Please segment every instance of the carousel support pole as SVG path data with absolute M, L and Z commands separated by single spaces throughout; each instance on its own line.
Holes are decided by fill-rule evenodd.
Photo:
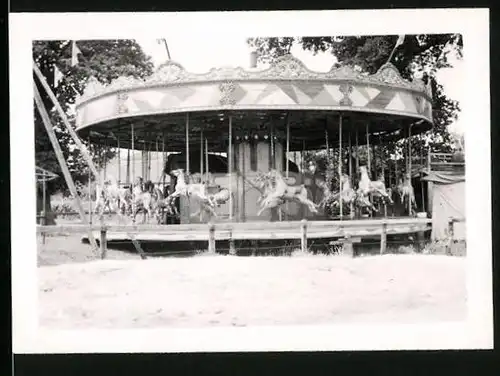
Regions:
M 379 176 L 377 162 L 378 164 L 378 158 L 377 154 L 378 148 L 374 140 L 372 143 L 371 148 L 372 156 L 373 176 L 373 180 L 378 180 Z
M 270 137 L 271 157 L 271 167 L 272 169 L 276 169 L 275 141 L 275 130 L 274 125 L 273 118 L 271 118 L 271 133 Z M 282 212 L 281 207 L 277 209 L 278 215 L 278 219 L 280 223 L 282 220 Z
M 102 157 L 103 169 L 104 180 L 106 179 L 107 173 L 107 161 L 106 157 L 108 142 L 107 136 L 106 135 L 105 143 L 103 149 Z
M 118 185 L 120 188 L 121 182 L 121 153 L 119 136 L 117 136 L 117 145 L 118 163 Z
M 385 174 L 385 160 L 386 160 L 385 156 L 380 156 L 380 154 L 379 153 L 379 158 L 381 165 L 381 173 L 382 179 L 381 179 L 384 183 L 384 188 L 386 183 Z M 387 204 L 384 198 L 384 218 L 388 217 L 387 216 Z M 382 141 L 381 136 L 379 133 L 378 142 L 379 148 L 379 152 L 381 151 Z
M 150 141 L 148 144 L 147 161 L 148 161 L 147 168 L 148 168 L 147 172 L 148 176 L 148 180 L 151 180 L 151 173 L 152 155 L 152 144 Z
M 189 113 L 186 114 L 185 134 L 185 142 L 186 162 L 186 172 L 189 176 L 190 172 L 190 167 L 189 148 Z
M 352 165 L 352 135 L 351 130 L 349 130 L 348 139 L 348 156 L 349 160 L 348 164 L 349 174 L 349 180 L 351 184 L 351 186 L 353 185 L 352 170 L 353 166 Z M 354 218 L 353 203 L 351 200 L 350 205 L 350 218 L 352 219 Z
M 206 174 L 205 181 L 209 182 L 208 181 L 209 177 L 209 165 L 208 148 L 208 140 L 209 139 L 205 138 L 205 176 Z
M 371 180 L 372 178 L 371 166 L 370 147 L 369 127 L 368 123 L 367 122 L 366 127 L 366 143 L 367 159 L 367 163 L 368 173 Z
M 127 151 L 127 158 L 126 175 L 126 181 L 127 185 L 130 185 L 130 148 L 128 148 Z
M 305 141 L 303 138 L 302 143 L 302 149 L 300 153 L 300 160 L 302 175 L 302 182 L 304 185 L 305 181 L 306 166 L 305 161 Z M 305 216 L 305 209 L 303 205 L 300 205 L 300 215 L 303 219 Z
M 167 161 L 165 150 L 165 132 L 162 132 L 162 164 L 161 162 L 162 168 L 162 174 L 161 172 L 162 180 L 162 192 L 163 192 L 165 188 L 166 168 L 166 159 Z
M 42 186 L 42 202 L 41 221 L 40 220 L 41 224 L 43 227 L 46 223 L 46 175 L 44 171 L 43 175 Z M 46 234 L 42 232 L 42 244 L 45 244 L 46 240 Z
M 289 163 L 290 143 L 290 122 L 288 117 L 287 115 L 286 132 L 286 177 L 288 180 L 289 176 Z
M 276 168 L 275 159 L 275 135 L 274 122 L 272 122 L 271 125 L 271 166 L 274 170 Z
M 203 129 L 201 129 L 200 140 L 200 176 L 202 179 L 204 172 L 204 144 Z
M 203 167 L 204 157 L 204 150 L 203 133 L 203 129 L 201 129 L 200 140 L 200 169 L 199 167 L 200 173 L 200 178 L 201 180 L 203 179 L 204 165 Z M 200 222 L 202 221 L 203 217 L 203 210 L 200 210 L 199 218 Z
M 135 133 L 134 125 L 132 122 L 131 127 L 131 139 L 132 157 L 133 161 L 132 162 L 132 180 L 131 185 L 135 184 Z M 132 201 L 132 219 L 134 226 L 135 224 L 135 217 L 136 211 L 135 198 L 133 198 Z
M 305 157 L 305 141 L 303 138 L 302 145 L 301 162 L 303 172 L 305 172 L 306 168 Z
M 232 180 L 233 170 L 233 154 L 232 145 L 233 147 L 232 140 L 232 116 L 230 113 L 229 117 L 228 130 L 229 134 L 229 138 L 228 155 L 229 189 L 229 217 L 230 221 L 232 221 L 233 215 L 233 184 Z
M 328 123 L 328 119 L 329 118 L 325 117 L 325 137 L 326 153 L 328 168 L 330 168 L 331 164 L 331 156 L 329 144 L 329 140 Z
M 348 166 L 349 176 L 351 180 L 351 185 L 352 183 L 352 149 L 351 132 L 349 132 L 348 137 L 348 155 L 349 159 Z
M 356 171 L 356 176 L 359 172 L 359 135 L 358 128 L 356 128 L 355 140 L 356 144 L 356 163 L 355 167 Z
M 286 127 L 286 177 L 288 180 L 289 176 L 289 163 L 290 143 L 290 124 L 289 117 L 287 114 Z M 289 206 L 287 201 L 286 208 L 286 218 L 288 221 Z
M 371 181 L 372 178 L 371 167 L 370 148 L 369 128 L 369 124 L 367 123 L 366 123 L 366 142 L 367 162 L 367 166 L 368 174 Z M 370 202 L 373 203 L 373 197 L 371 193 L 370 194 Z M 369 216 L 372 217 L 373 215 L 372 211 L 371 210 Z
M 421 164 L 420 171 L 420 180 L 421 192 L 422 208 L 422 212 L 426 212 L 425 197 L 425 192 L 424 187 L 423 180 L 422 180 L 424 176 L 423 170 L 424 166 L 424 150 L 422 146 L 421 151 L 421 161 L 420 166 Z
M 159 149 L 158 137 L 157 135 L 155 142 L 156 140 L 156 169 L 157 171 L 156 176 L 158 180 L 157 181 L 158 186 L 160 185 L 161 167 Z
M 340 115 L 339 118 L 339 164 L 338 168 L 339 182 L 339 192 L 342 192 L 342 139 L 342 115 Z M 339 197 L 340 219 L 341 221 L 343 218 L 343 205 L 342 194 L 340 194 Z
M 91 171 L 89 167 L 88 174 L 88 190 L 89 218 L 89 226 L 93 225 L 92 224 L 92 216 L 93 212 L 92 208 L 91 179 Z M 88 138 L 89 148 L 89 152 L 90 150 L 90 145 L 91 147 L 90 140 L 90 132 Z M 97 192 L 96 194 L 96 202 L 97 200 Z
M 77 192 L 75 184 L 72 178 L 60 145 L 50 120 L 49 114 L 44 106 L 41 96 L 35 83 L 34 84 L 34 94 L 36 106 L 46 130 L 48 136 L 52 145 L 67 185 L 76 203 L 77 209 L 83 222 L 86 221 L 84 209 Z M 91 230 L 89 228 L 88 235 L 90 244 L 94 250 L 98 249 L 97 243 Z
M 412 159 L 411 140 L 411 127 L 412 127 L 411 123 L 408 129 L 408 161 L 409 167 L 408 172 L 409 170 L 409 181 L 412 186 Z M 411 200 L 408 200 L 408 210 L 410 217 L 412 213 L 412 206 Z
M 185 142 L 186 162 L 186 173 L 187 177 L 186 181 L 189 185 L 190 167 L 189 144 L 189 113 L 186 113 L 185 135 Z M 187 214 L 188 219 L 190 217 L 189 212 L 190 214 L 190 203 L 188 198 L 187 203 L 187 210 L 188 216 Z
M 398 160 L 397 158 L 394 160 L 395 164 L 394 162 L 395 167 L 394 168 L 395 178 L 394 183 L 395 181 L 395 186 L 397 187 L 399 183 L 398 178 Z

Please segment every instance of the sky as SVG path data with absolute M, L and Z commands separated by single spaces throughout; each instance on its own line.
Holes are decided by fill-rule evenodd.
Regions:
M 249 68 L 251 48 L 246 44 L 246 38 L 236 35 L 227 34 L 224 38 L 218 38 L 212 41 L 206 41 L 201 38 L 184 34 L 177 36 L 169 36 L 167 41 L 172 61 L 178 62 L 187 70 L 194 73 L 201 73 L 208 72 L 211 68 L 227 66 Z M 458 77 L 463 77 L 465 72 L 464 63 L 450 55 L 453 68 L 442 69 L 437 73 L 438 80 L 443 86 L 448 97 L 461 102 L 464 92 L 462 82 Z M 327 72 L 335 62 L 335 57 L 329 53 L 319 53 L 315 55 L 311 52 L 305 51 L 299 46 L 293 46 L 291 53 L 299 59 L 310 69 L 314 71 Z M 137 41 L 141 46 L 146 54 L 150 55 L 156 67 L 168 59 L 164 45 L 158 43 L 156 39 L 144 39 L 138 38 Z M 460 114 L 459 119 L 450 126 L 450 131 L 463 133 L 463 126 L 460 121 Z

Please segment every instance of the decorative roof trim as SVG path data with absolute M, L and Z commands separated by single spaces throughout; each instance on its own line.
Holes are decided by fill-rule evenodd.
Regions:
M 432 93 L 430 85 L 426 85 L 420 80 L 408 81 L 402 78 L 396 67 L 390 63 L 385 64 L 373 75 L 358 72 L 350 66 L 333 67 L 326 73 L 313 71 L 306 67 L 302 61 L 289 54 L 276 59 L 275 63 L 263 70 L 246 70 L 241 67 L 226 67 L 212 68 L 208 72 L 199 74 L 186 71 L 182 65 L 173 61 L 169 61 L 159 66 L 153 74 L 144 80 L 139 79 L 129 76 L 123 76 L 114 80 L 108 85 L 101 84 L 95 77 L 91 77 L 82 95 L 76 101 L 77 106 L 96 97 L 116 92 L 151 88 L 164 85 L 177 85 L 193 83 L 220 81 L 224 82 L 239 81 L 274 80 L 303 80 L 336 81 L 349 81 L 368 85 L 373 84 L 405 89 L 422 93 L 432 100 Z

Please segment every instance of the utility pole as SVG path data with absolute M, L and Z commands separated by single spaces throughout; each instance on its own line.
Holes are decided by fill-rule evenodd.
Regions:
M 163 43 L 165 47 L 167 54 L 168 60 L 171 60 L 171 56 L 169 50 L 168 45 L 165 38 L 161 38 L 156 41 L 160 44 Z

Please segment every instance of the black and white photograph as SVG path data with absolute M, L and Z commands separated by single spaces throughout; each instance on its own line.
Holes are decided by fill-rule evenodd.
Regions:
M 327 349 L 369 349 L 434 348 L 447 339 L 441 333 L 450 330 L 449 347 L 487 348 L 492 345 L 490 194 L 488 85 L 479 79 L 489 73 L 474 74 L 472 58 L 488 63 L 488 12 L 479 10 L 476 17 L 451 9 L 447 27 L 432 29 L 439 15 L 430 16 L 374 11 L 383 25 L 364 31 L 363 12 L 346 12 L 354 21 L 316 27 L 309 12 L 278 12 L 273 20 L 267 12 L 239 12 L 220 14 L 219 29 L 204 33 L 204 25 L 215 21 L 199 15 L 174 32 L 168 24 L 169 14 L 130 14 L 134 27 L 121 26 L 112 34 L 103 14 L 96 16 L 93 32 L 85 28 L 93 18 L 55 20 L 49 30 L 24 29 L 22 63 L 16 69 L 11 56 L 11 74 L 24 74 L 23 106 L 13 105 L 13 126 L 23 129 L 11 137 L 12 150 L 27 148 L 27 161 L 14 173 L 31 184 L 23 190 L 32 202 L 16 205 L 16 177 L 13 181 L 13 223 L 24 250 L 13 249 L 13 312 L 31 320 L 30 326 L 47 338 L 29 341 L 26 326 L 18 345 L 32 352 L 67 352 L 54 341 L 69 341 L 71 332 L 80 333 L 86 341 L 71 341 L 80 352 L 93 352 L 113 340 L 133 352 L 142 351 L 136 336 L 161 330 L 171 331 L 153 351 L 161 351 L 218 350 L 288 349 L 314 349 L 314 338 Z M 465 17 L 483 26 L 486 50 L 474 55 L 479 28 L 469 35 L 462 22 Z M 16 291 L 16 283 L 32 273 L 31 306 Z M 339 18 L 339 12 L 316 12 L 319 22 Z M 19 18 L 13 34 L 28 22 L 48 22 L 35 16 L 30 21 Z M 73 33 L 56 25 L 76 21 Z M 190 343 L 183 331 L 203 337 Z M 472 323 L 482 330 L 456 330 Z M 271 32 L 281 16 L 283 29 Z M 382 19 L 399 19 L 392 27 Z M 262 15 L 261 31 L 254 23 Z M 291 22 L 291 13 L 304 23 Z M 272 339 L 254 334 L 260 330 Z

